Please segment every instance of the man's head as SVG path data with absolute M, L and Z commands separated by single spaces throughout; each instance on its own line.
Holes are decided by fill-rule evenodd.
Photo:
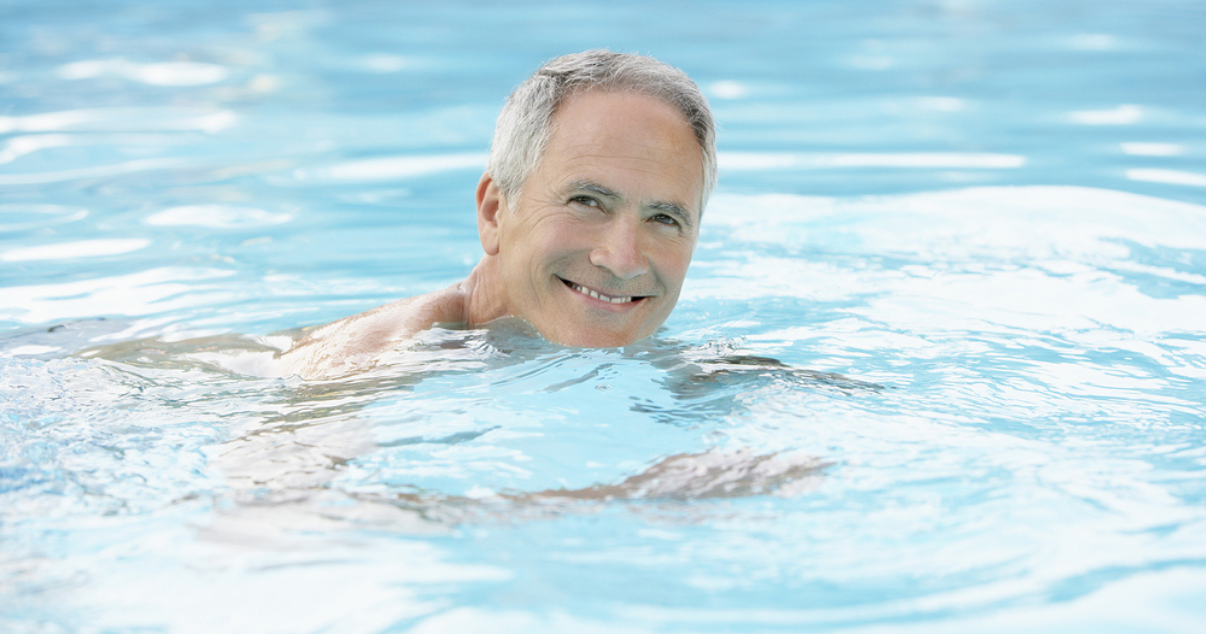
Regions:
M 559 58 L 543 67 L 511 97 L 501 117 L 489 168 L 478 189 L 479 230 L 503 313 L 523 317 L 549 339 L 562 344 L 597 347 L 626 345 L 651 334 L 662 324 L 676 303 L 698 236 L 700 216 L 715 177 L 712 121 L 704 98 L 681 72 L 648 58 L 591 52 Z M 527 130 L 503 129 L 517 125 Z

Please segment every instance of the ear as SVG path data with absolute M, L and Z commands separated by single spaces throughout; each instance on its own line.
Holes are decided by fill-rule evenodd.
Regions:
M 490 174 L 486 173 L 482 177 L 477 188 L 476 197 L 479 237 L 486 255 L 493 256 L 498 254 L 500 241 L 499 222 L 501 214 L 506 205 L 500 190 Z

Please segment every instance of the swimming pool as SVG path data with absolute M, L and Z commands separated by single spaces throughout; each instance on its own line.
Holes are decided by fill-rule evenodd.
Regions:
M 1206 623 L 1206 117 L 1205 10 L 1199 2 L 814 2 L 527 4 L 343 2 L 57 3 L 8 0 L 0 5 L 0 629 L 9 632 L 1013 632 L 1017 631 L 1198 632 Z M 684 68 L 707 92 L 720 122 L 721 178 L 679 306 L 658 338 L 621 350 L 577 350 L 540 343 L 513 322 L 479 331 L 432 330 L 383 369 L 336 382 L 258 377 L 257 363 L 283 332 L 440 287 L 464 276 L 480 254 L 471 201 L 497 111 L 508 91 L 545 58 L 595 46 L 649 53 Z

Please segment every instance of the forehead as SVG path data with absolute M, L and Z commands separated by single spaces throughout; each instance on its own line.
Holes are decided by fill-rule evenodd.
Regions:
M 691 126 L 677 108 L 659 99 L 638 93 L 589 91 L 569 96 L 554 115 L 554 126 L 545 155 L 538 170 L 543 178 L 566 182 L 592 180 L 612 188 L 633 190 L 630 195 L 664 197 L 671 194 L 698 210 L 702 191 L 703 171 L 702 151 Z

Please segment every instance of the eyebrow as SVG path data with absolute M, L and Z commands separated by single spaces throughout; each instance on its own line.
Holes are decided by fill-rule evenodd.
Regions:
M 624 196 L 618 192 L 595 182 L 586 180 L 577 180 L 569 183 L 566 188 L 567 191 L 586 191 L 594 193 L 603 197 L 618 201 L 625 201 Z M 684 206 L 675 202 L 663 201 L 653 201 L 644 207 L 672 215 L 678 218 L 685 228 L 692 228 L 691 216 Z

